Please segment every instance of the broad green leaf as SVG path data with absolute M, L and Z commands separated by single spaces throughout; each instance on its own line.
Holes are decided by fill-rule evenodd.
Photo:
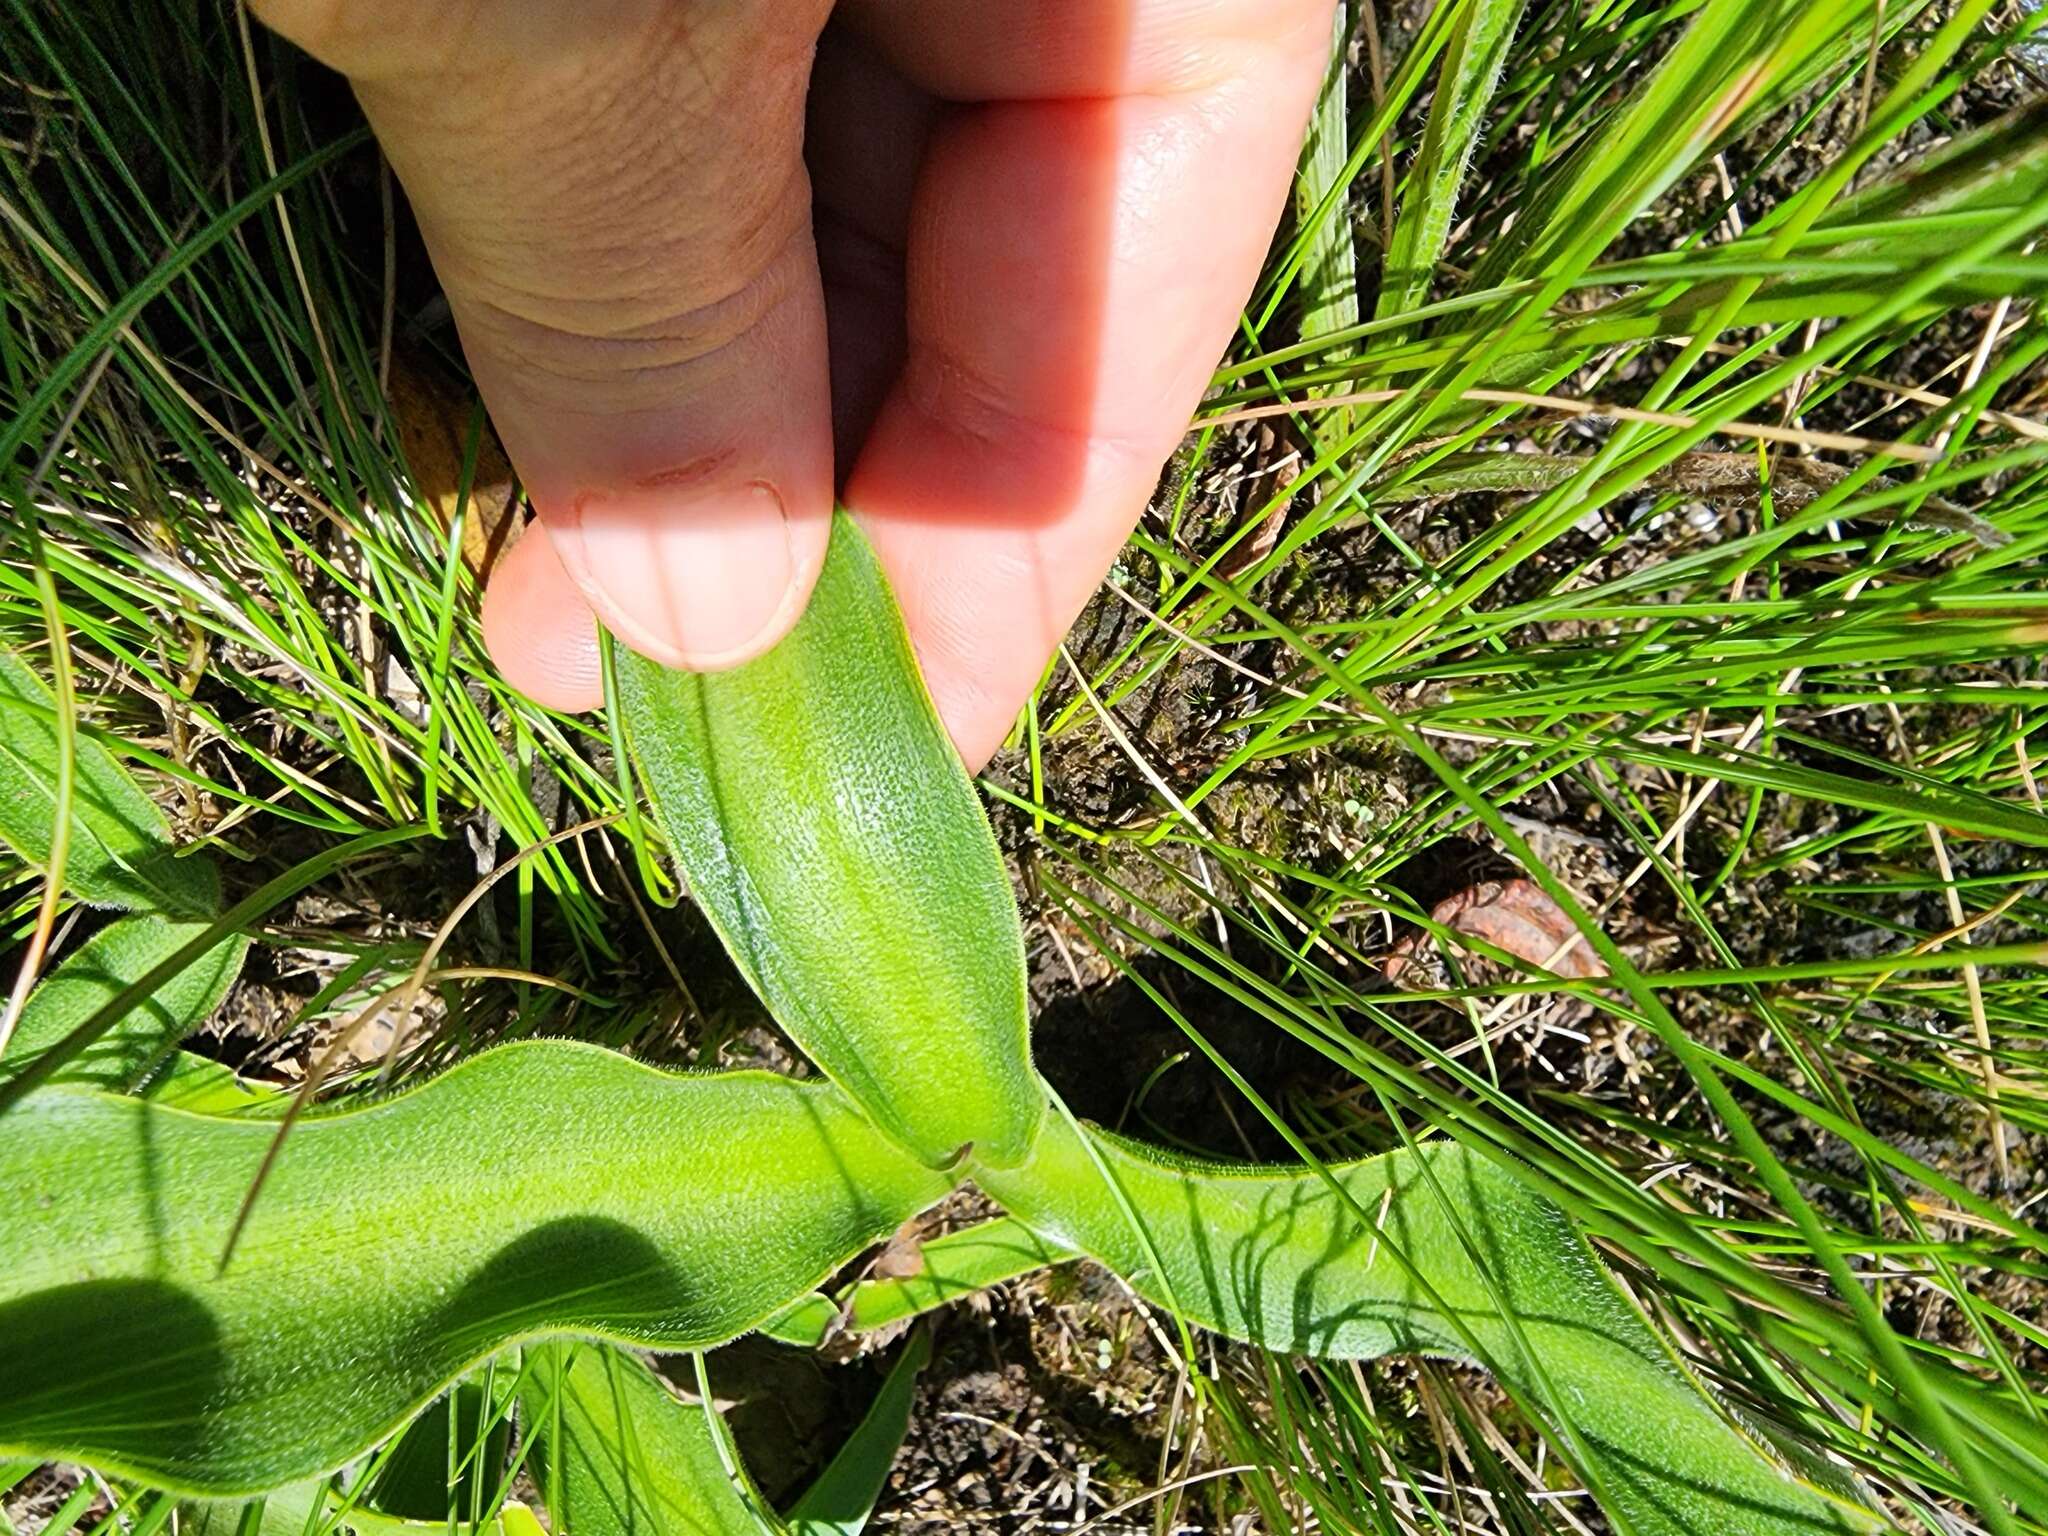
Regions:
M 218 873 L 207 860 L 175 857 L 169 825 L 161 813 L 105 748 L 81 733 L 75 737 L 75 769 L 71 834 L 64 870 L 64 886 L 87 904 L 165 912 L 188 916 L 210 914 L 220 902 Z M 36 868 L 47 865 L 57 810 L 56 771 L 59 738 L 54 695 L 41 678 L 16 655 L 0 650 L 0 838 Z
M 725 1424 L 702 1402 L 680 1401 L 647 1364 L 622 1349 L 598 1344 L 556 1343 L 533 1349 L 520 1395 L 524 1427 L 534 1446 L 527 1463 L 560 1536 L 858 1536 L 880 1494 L 906 1429 L 917 1377 L 929 1357 L 929 1341 L 920 1332 L 898 1356 L 868 1412 L 784 1521 L 773 1512 L 745 1475 Z
M 806 613 L 789 636 L 764 657 L 724 673 L 687 675 L 632 656 L 620 668 L 621 701 L 634 752 L 663 825 L 699 903 L 769 1008 L 807 1054 L 899 1141 L 932 1166 L 952 1166 L 969 1143 L 990 1166 L 1011 1166 L 1026 1157 L 1046 1104 L 1029 1059 L 1022 934 L 1004 866 L 975 793 L 924 689 L 885 578 L 863 535 L 839 513 L 824 568 Z
M 473 1528 L 461 1523 L 452 1528 L 446 1518 L 429 1522 L 408 1522 L 369 1512 L 323 1478 L 298 1483 L 253 1499 L 207 1499 L 183 1501 L 179 1507 L 179 1536 L 331 1536 L 338 1532 L 354 1532 L 361 1536 L 464 1536 Z M 545 1536 L 528 1509 L 516 1502 L 508 1502 L 480 1527 L 486 1536 Z
M 216 1273 L 224 1241 L 275 1130 L 261 1121 L 210 1118 L 74 1088 L 38 1091 L 0 1118 L 0 1254 L 0 1451 L 79 1459 L 186 1491 L 223 1494 L 272 1488 L 332 1469 L 387 1435 L 471 1364 L 509 1343 L 555 1333 L 592 1333 L 674 1350 L 710 1346 L 750 1329 L 947 1190 L 948 1180 L 902 1154 L 832 1087 L 755 1074 L 667 1075 L 590 1046 L 538 1041 L 492 1050 L 389 1102 L 305 1121 L 287 1140 L 227 1271 Z
M 1450 1142 L 1330 1168 L 1348 1200 L 1316 1174 L 1174 1159 L 1118 1137 L 1051 1121 L 1029 1167 L 976 1175 L 984 1187 L 1036 1230 L 1105 1262 L 1148 1296 L 1209 1328 L 1277 1350 L 1340 1358 L 1419 1353 L 1480 1361 L 1557 1427 L 1605 1505 L 1645 1536 L 1739 1530 L 1758 1536 L 1861 1530 L 1876 1522 L 1868 1513 L 1796 1476 L 1708 1398 L 1625 1299 L 1564 1214 L 1502 1168 Z
M 796 1536 L 859 1536 L 880 1496 L 907 1431 L 918 1376 L 930 1358 L 929 1334 L 923 1329 L 916 1331 L 894 1362 L 872 1406 L 824 1470 L 790 1510 L 787 1523 Z
M 780 1341 L 806 1347 L 822 1345 L 839 1327 L 856 1333 L 873 1331 L 940 1307 L 989 1286 L 1075 1257 L 1013 1218 L 1003 1216 L 923 1243 L 921 1250 L 922 1269 L 916 1275 L 859 1281 L 845 1305 L 823 1294 L 806 1295 L 763 1324 L 759 1331 Z
M 312 1479 L 286 1486 L 251 1500 L 225 1499 L 192 1500 L 182 1504 L 179 1511 L 181 1536 L 323 1536 L 337 1528 L 329 1508 L 327 1479 Z
M 270 1085 L 256 1086 L 244 1081 L 229 1066 L 182 1049 L 174 1052 L 159 1074 L 152 1077 L 145 1086 L 145 1096 L 160 1106 L 213 1116 L 244 1115 L 277 1117 L 284 1114 L 292 1099 L 290 1091 Z
M 354 1532 L 356 1536 L 438 1536 L 503 1536 L 503 1520 L 510 1506 L 506 1505 L 490 1511 L 480 1521 L 473 1523 L 461 1518 L 451 1520 L 447 1515 L 434 1519 L 406 1519 L 377 1512 L 356 1504 L 345 1510 L 338 1508 L 331 1511 L 333 1527 Z
M 706 1403 L 681 1403 L 645 1363 L 622 1350 L 598 1344 L 557 1343 L 532 1350 L 521 1402 L 524 1430 L 534 1440 L 527 1464 L 543 1497 L 555 1536 L 783 1536 L 783 1528 L 745 1477 L 724 1425 Z
M 332 1488 L 328 1479 L 313 1479 L 252 1499 L 187 1500 L 179 1504 L 180 1536 L 331 1536 L 340 1531 L 363 1536 L 467 1536 L 473 1527 L 457 1523 L 451 1530 L 450 1521 L 408 1522 L 371 1513 Z M 479 1527 L 485 1536 L 545 1536 L 528 1509 L 510 1500 Z
M 211 947 L 57 1071 L 54 1082 L 92 1085 L 114 1091 L 148 1090 L 153 1097 L 169 1091 L 184 1106 L 225 1105 L 232 1074 L 214 1064 L 180 1059 L 176 1045 L 206 1022 L 238 975 L 249 941 L 236 934 Z M 148 916 L 117 919 L 64 957 L 29 995 L 0 1067 L 0 1081 L 9 1078 L 116 998 L 131 983 L 203 931 L 207 925 Z M 195 1102 L 203 1082 L 208 1097 Z

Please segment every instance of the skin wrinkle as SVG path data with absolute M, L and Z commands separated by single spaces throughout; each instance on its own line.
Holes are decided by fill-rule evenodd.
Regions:
M 576 230 L 577 271 L 564 274 L 564 293 L 540 296 L 548 304 L 616 305 L 643 288 L 652 299 L 654 284 L 621 282 L 637 271 L 660 275 L 665 283 L 687 275 L 708 283 L 758 269 L 805 228 L 810 189 L 800 161 L 788 156 L 782 176 L 740 178 L 744 196 L 724 180 L 678 187 L 678 156 L 662 147 L 626 158 L 631 170 L 625 178 L 594 149 L 603 139 L 594 135 L 592 151 L 554 149 L 521 170 L 542 190 L 530 199 L 547 219 L 524 239 L 504 229 L 504 207 L 480 179 L 467 175 L 451 189 L 423 168 L 394 160 L 404 182 L 442 194 L 423 226 L 439 233 L 450 254 L 463 257 L 462 274 L 510 291 L 518 281 L 528 288 L 560 244 L 556 230 Z M 479 145 L 481 160 L 512 159 L 515 145 Z M 726 295 L 712 293 L 690 307 L 702 307 Z
M 584 392 L 596 391 L 605 410 L 667 410 L 678 386 L 654 388 L 658 376 L 688 370 L 717 372 L 721 361 L 755 336 L 761 325 L 792 300 L 798 283 L 808 281 L 813 233 L 802 202 L 795 202 L 781 245 L 752 278 L 708 303 L 681 312 L 664 307 L 644 318 L 633 310 L 616 313 L 617 328 L 610 334 L 578 328 L 581 315 L 561 314 L 551 297 L 537 296 L 529 311 L 507 306 L 479 278 L 456 308 L 465 333 L 512 363 L 507 384 L 521 392 L 545 398 L 549 384 L 567 382 Z M 605 318 L 617 308 L 617 300 L 597 299 L 572 307 Z M 649 301 L 673 302 L 678 295 L 649 284 Z
M 673 50 L 694 54 L 706 82 L 718 78 L 714 52 L 689 42 L 692 31 L 718 37 L 809 30 L 814 34 L 830 5 L 808 0 L 797 14 L 790 0 L 757 0 L 754 9 L 776 11 L 774 28 L 747 28 L 722 20 L 707 28 L 697 26 L 689 0 L 593 0 L 567 6 L 551 0 L 448 0 L 433 8 L 431 25 L 393 25 L 394 5 L 352 0 L 249 0 L 256 16 L 352 79 L 406 85 L 447 105 L 470 93 L 450 90 L 451 82 L 471 87 L 516 73 L 528 89 L 524 105 L 530 110 L 532 97 L 572 99 L 562 80 L 550 78 L 550 71 L 587 66 L 593 54 L 648 59 Z M 759 57 L 760 35 L 748 35 L 727 51 L 746 65 L 772 66 L 786 61 Z
M 554 348 L 567 352 L 593 354 L 592 382 L 607 368 L 643 369 L 707 360 L 744 339 L 789 299 L 810 258 L 811 228 L 806 220 L 795 227 L 778 251 L 747 280 L 727 294 L 680 309 L 664 308 L 645 319 L 636 314 L 620 314 L 616 325 L 606 330 L 587 329 L 575 323 L 578 317 L 551 311 L 551 301 L 541 297 L 528 312 L 505 303 L 493 294 L 480 294 L 473 301 L 477 318 L 508 351 L 519 347 L 524 337 L 530 350 Z M 607 309 L 600 300 L 585 307 L 600 319 Z M 656 353 L 655 361 L 621 361 L 644 352 Z
M 944 350 L 928 342 L 914 350 L 902 376 L 901 397 L 931 427 L 961 441 L 969 448 L 1007 460 L 1021 458 L 1043 464 L 1089 462 L 1105 456 L 1146 463 L 1164 456 L 1157 451 L 1157 434 L 1107 431 L 1096 425 L 1070 426 L 1036 417 L 1002 401 L 996 388 L 964 366 L 942 355 Z M 1034 452 L 1034 437 L 1049 446 L 1042 452 Z
M 801 99 L 790 87 L 764 102 L 753 70 L 777 79 L 783 58 L 734 60 L 728 87 L 721 92 L 700 49 L 691 69 L 647 68 L 647 60 L 663 60 L 690 31 L 679 20 L 595 57 L 554 65 L 542 90 L 522 78 L 461 90 L 358 87 L 381 136 L 399 147 L 393 161 L 408 188 L 429 192 L 421 212 L 444 236 L 434 244 L 460 257 L 475 279 L 511 291 L 504 272 L 532 272 L 568 228 L 581 258 L 570 290 L 591 306 L 631 296 L 632 252 L 666 284 L 678 274 L 754 270 L 794 234 L 790 220 L 808 204 L 808 185 L 800 183 Z M 424 131 L 471 146 L 457 177 L 436 175 L 442 156 L 423 166 L 402 153 L 408 140 Z M 508 222 L 499 189 L 506 181 L 527 187 L 533 217 Z M 734 120 L 751 128 L 746 154 L 704 153 L 734 136 Z M 624 287 L 592 296 L 593 277 Z M 503 178 L 477 172 L 495 164 L 509 173 Z M 536 105 L 545 127 L 536 133 Z
M 374 117 L 373 101 L 410 116 L 416 126 L 516 144 L 525 159 L 542 159 L 602 130 L 615 114 L 630 123 L 635 106 L 645 106 L 647 92 L 666 89 L 662 78 L 649 79 L 641 65 L 664 46 L 657 35 L 629 43 L 592 29 L 592 47 L 544 49 L 533 58 L 508 45 L 508 39 L 479 23 L 479 6 L 472 6 L 468 23 L 473 38 L 451 38 L 437 29 L 427 45 L 408 52 L 435 61 L 431 67 L 352 71 L 354 88 Z M 687 99 L 659 102 L 665 112 L 692 110 L 699 118 L 709 115 L 709 98 L 692 105 Z M 537 118 L 549 124 L 544 135 L 530 132 Z
M 715 266 L 698 280 L 703 291 L 691 291 L 690 268 L 703 245 L 683 237 L 634 252 L 621 240 L 616 254 L 601 245 L 578 253 L 584 260 L 577 271 L 558 273 L 566 288 L 561 292 L 545 292 L 534 281 L 543 275 L 517 260 L 503 262 L 503 277 L 466 262 L 458 268 L 474 283 L 496 290 L 494 305 L 529 322 L 542 323 L 540 316 L 568 309 L 588 311 L 591 319 L 581 324 L 555 326 L 592 339 L 629 339 L 644 329 L 671 323 L 676 316 L 712 312 L 743 299 L 751 286 L 789 256 L 791 247 L 811 236 L 806 183 L 798 176 L 790 178 L 789 189 L 778 205 L 764 209 L 757 238 L 752 234 L 721 254 Z
M 693 35 L 697 30 L 686 22 L 687 7 L 678 5 L 673 8 L 674 47 L 696 67 L 698 79 L 707 97 L 715 97 L 719 94 L 715 75 L 704 53 L 700 49 Z

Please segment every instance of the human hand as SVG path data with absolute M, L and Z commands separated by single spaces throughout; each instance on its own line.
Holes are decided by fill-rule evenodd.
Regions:
M 836 481 L 889 571 L 938 708 L 969 765 L 985 762 L 1139 515 L 1221 352 L 1271 239 L 1327 54 L 1332 0 L 826 0 L 259 0 L 261 17 L 349 77 L 414 208 L 490 413 L 541 520 L 502 560 L 485 599 L 484 636 L 506 678 L 542 702 L 573 711 L 601 703 L 593 611 L 626 644 L 667 664 L 705 670 L 734 665 L 770 647 L 799 616 L 825 553 Z

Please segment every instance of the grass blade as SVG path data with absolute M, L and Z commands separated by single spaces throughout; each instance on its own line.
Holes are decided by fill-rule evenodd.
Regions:
M 419 827 L 402 827 L 361 835 L 306 859 L 262 886 L 196 931 L 142 974 L 127 981 L 123 987 L 9 1080 L 0 1080 L 0 1116 L 13 1109 L 33 1089 L 53 1079 L 70 1062 L 189 965 L 214 949 L 222 940 L 269 913 L 279 903 L 362 854 L 419 836 Z
M 906 1432 L 918 1377 L 931 1356 L 929 1334 L 919 1329 L 896 1358 L 870 1410 L 823 1471 L 789 1511 L 788 1524 L 796 1536 L 860 1536 L 886 1481 Z
M 317 1478 L 276 1490 L 256 1501 L 228 1500 L 190 1500 L 179 1508 L 179 1530 L 186 1536 L 316 1536 L 335 1528 L 326 1516 L 327 1481 Z
M 535 1445 L 528 1461 L 556 1531 L 573 1536 L 647 1536 L 651 1533 L 686 1532 L 694 1536 L 781 1536 L 781 1526 L 768 1515 L 758 1492 L 737 1485 L 727 1467 L 737 1463 L 729 1438 L 710 1405 L 681 1403 L 646 1364 L 620 1349 L 596 1344 L 553 1344 L 532 1351 L 527 1383 L 520 1391 L 527 1429 Z
M 509 1488 L 508 1465 L 512 1428 L 511 1390 L 519 1376 L 513 1368 L 497 1369 L 495 1362 L 463 1379 L 422 1411 L 378 1457 L 353 1499 L 345 1521 L 362 1536 L 421 1536 L 436 1529 L 457 1536 L 491 1528 Z
M 1408 176 L 1408 190 L 1390 240 L 1375 318 L 1385 320 L 1416 308 L 1427 300 L 1436 266 L 1451 233 L 1467 166 L 1480 135 L 1524 6 L 1522 0 L 1468 0 L 1447 45 L 1422 142 Z

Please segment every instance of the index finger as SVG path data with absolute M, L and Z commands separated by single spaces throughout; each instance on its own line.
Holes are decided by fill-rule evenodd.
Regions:
M 994 751 L 1052 651 L 1127 538 L 1229 339 L 1283 209 L 1309 112 L 1327 60 L 1331 0 L 874 0 L 856 5 L 856 22 L 896 65 L 929 89 L 962 102 L 935 128 L 914 200 L 908 239 L 908 359 L 847 482 L 846 497 L 886 563 L 941 713 L 970 764 Z

